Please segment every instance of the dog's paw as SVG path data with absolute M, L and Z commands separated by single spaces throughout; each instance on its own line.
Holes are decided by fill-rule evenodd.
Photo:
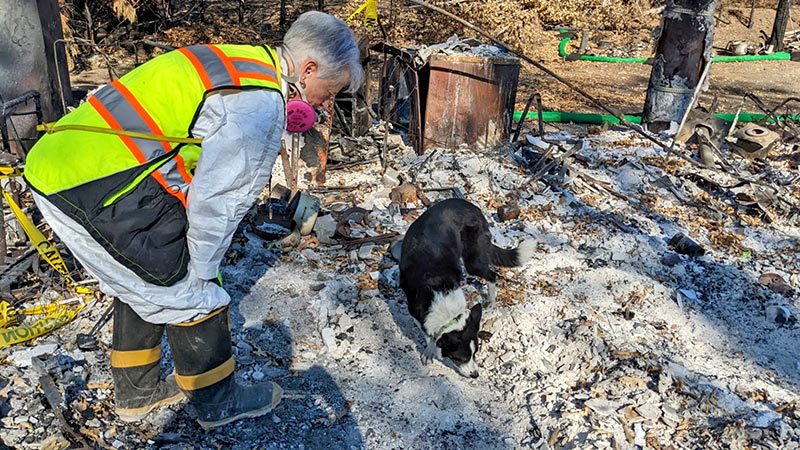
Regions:
M 425 349 L 421 355 L 421 360 L 423 364 L 427 365 L 431 363 L 436 357 L 437 353 L 437 347 L 435 342 L 431 340 L 427 345 Z
M 495 306 L 497 302 L 497 285 L 493 282 L 489 282 L 487 286 L 487 306 Z

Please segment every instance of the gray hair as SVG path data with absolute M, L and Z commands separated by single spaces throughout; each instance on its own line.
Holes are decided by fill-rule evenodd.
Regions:
M 317 11 L 309 11 L 301 15 L 291 26 L 285 35 L 283 42 L 285 46 L 289 48 L 297 63 L 310 59 L 317 61 L 322 79 L 332 79 L 346 70 L 349 72 L 349 92 L 355 92 L 362 84 L 364 75 L 360 60 L 360 52 L 354 34 L 344 21 L 327 14 Z

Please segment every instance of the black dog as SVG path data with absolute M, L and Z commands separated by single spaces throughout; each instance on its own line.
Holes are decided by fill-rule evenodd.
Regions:
M 410 226 L 403 240 L 400 261 L 400 285 L 407 297 L 409 312 L 417 320 L 429 340 L 422 359 L 427 364 L 435 357 L 446 357 L 452 360 L 462 375 L 477 378 L 478 372 L 473 357 L 478 348 L 477 338 L 482 312 L 481 303 L 477 304 L 469 311 L 461 286 L 463 279 L 461 261 L 470 275 L 481 277 L 488 282 L 488 297 L 490 304 L 494 304 L 496 297 L 496 274 L 492 266 L 512 267 L 522 265 L 532 256 L 535 246 L 532 240 L 524 241 L 517 249 L 503 249 L 492 244 L 489 226 L 480 209 L 467 201 L 459 199 L 448 199 L 433 205 Z

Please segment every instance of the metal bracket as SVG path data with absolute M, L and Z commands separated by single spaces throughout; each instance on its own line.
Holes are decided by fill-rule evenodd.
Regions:
M 7 122 L 10 118 L 15 116 L 36 115 L 38 125 L 43 123 L 43 118 L 40 97 L 40 93 L 35 90 L 29 90 L 20 96 L 6 102 L 0 99 L 0 133 L 2 141 L 2 151 L 11 152 L 10 140 Z M 14 112 L 16 108 L 22 105 L 27 105 L 28 101 L 33 101 L 34 105 L 34 111 L 18 113 Z M 16 140 L 23 140 L 18 135 Z
M 534 99 L 536 99 L 538 119 L 538 136 L 544 136 L 544 125 L 543 120 L 541 95 L 538 93 L 533 93 L 528 100 L 521 116 L 517 123 L 516 127 L 512 127 L 510 143 L 513 143 L 517 140 L 521 132 L 522 125 L 525 120 L 530 107 Z

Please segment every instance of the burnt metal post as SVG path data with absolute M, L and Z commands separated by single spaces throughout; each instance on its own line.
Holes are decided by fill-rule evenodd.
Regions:
M 657 51 L 653 64 L 643 112 L 645 122 L 651 131 L 661 131 L 668 128 L 671 122 L 679 123 L 687 109 L 696 86 L 700 83 L 701 76 L 706 64 L 711 64 L 714 22 L 717 0 L 671 0 L 663 12 L 662 31 L 657 44 Z
M 387 165 L 387 159 L 388 139 L 389 129 L 388 110 L 384 110 L 384 115 L 383 119 L 384 123 L 384 137 L 380 153 L 380 161 L 382 169 L 385 170 Z M 389 94 L 391 98 L 395 98 L 395 86 L 391 85 L 389 88 Z
M 52 115 L 46 120 L 53 120 L 67 113 L 62 108 L 61 97 L 66 105 L 71 105 L 73 101 L 65 48 L 63 45 L 55 45 L 58 41 L 63 39 L 60 11 L 57 0 L 38 0 L 37 4 L 42 31 L 45 57 L 47 61 L 47 70 L 51 107 Z
M 309 187 L 312 183 L 321 186 L 325 184 L 326 178 L 326 170 L 333 116 L 334 114 L 333 106 L 334 102 L 332 102 L 324 112 L 324 120 L 313 127 L 303 134 L 303 143 L 299 155 L 300 159 L 305 163 L 308 170 L 303 175 L 304 180 Z
M 775 20 L 770 38 L 767 43 L 767 46 L 772 46 L 774 51 L 778 52 L 783 50 L 784 41 L 787 25 L 790 15 L 793 0 L 779 0 L 776 12 Z

